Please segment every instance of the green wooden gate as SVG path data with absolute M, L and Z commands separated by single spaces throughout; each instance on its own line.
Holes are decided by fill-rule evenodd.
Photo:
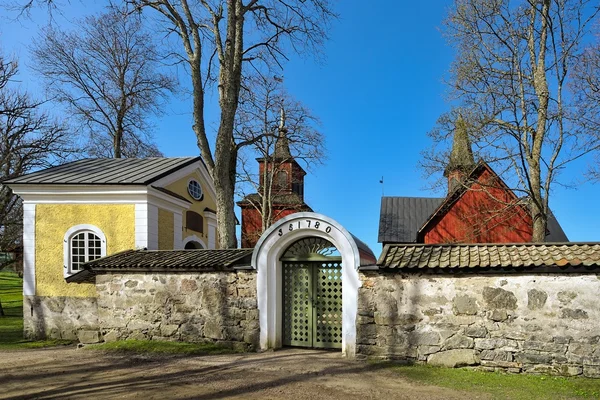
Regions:
M 342 276 L 341 261 L 336 258 L 325 261 L 283 261 L 283 345 L 322 348 L 342 348 Z

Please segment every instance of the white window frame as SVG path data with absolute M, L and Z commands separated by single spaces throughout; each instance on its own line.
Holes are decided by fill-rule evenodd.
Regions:
M 181 249 L 184 249 L 186 244 L 193 241 L 194 242 L 198 242 L 202 247 L 202 249 L 207 249 L 207 246 L 205 242 L 199 237 L 195 235 L 189 235 L 191 236 L 187 236 L 182 242 L 182 246 Z
M 204 200 L 204 190 L 200 181 L 195 178 L 190 178 L 188 181 L 186 188 L 188 194 L 192 199 L 196 201 L 200 201 Z M 199 186 L 200 190 L 200 197 L 198 198 L 194 197 L 190 192 L 189 187 L 192 182 L 194 182 Z
M 83 232 L 91 232 L 100 238 L 101 242 L 101 257 L 106 256 L 106 238 L 103 232 L 96 226 L 88 224 L 79 224 L 68 229 L 64 236 L 63 243 L 63 253 L 64 261 L 63 270 L 65 278 L 80 271 L 72 271 L 71 246 L 71 240 L 76 235 Z

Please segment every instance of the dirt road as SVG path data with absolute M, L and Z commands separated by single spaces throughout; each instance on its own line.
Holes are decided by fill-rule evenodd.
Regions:
M 96 351 L 71 348 L 55 348 L 51 349 L 10 351 L 0 352 L 0 399 L 30 398 L 51 399 L 57 398 L 82 399 L 217 399 L 345 399 L 464 399 L 466 394 L 447 389 L 417 384 L 403 379 L 382 365 L 343 359 L 339 352 L 287 349 L 274 352 L 210 356 L 138 356 L 107 354 Z

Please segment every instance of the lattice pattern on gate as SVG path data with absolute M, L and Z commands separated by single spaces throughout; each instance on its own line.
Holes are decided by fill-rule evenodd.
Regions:
M 312 347 L 312 327 L 313 313 L 312 296 L 313 288 L 311 276 L 312 276 L 312 265 L 299 263 L 283 263 L 283 313 L 284 317 L 283 326 L 283 344 L 286 345 Z
M 342 275 L 341 262 L 283 262 L 283 345 L 329 348 L 341 348 L 342 342 Z
M 315 316 L 315 325 L 313 347 L 341 348 L 342 344 L 342 276 L 341 263 L 335 262 L 330 263 L 323 263 L 315 266 L 316 277 L 315 278 L 315 304 L 314 308 Z

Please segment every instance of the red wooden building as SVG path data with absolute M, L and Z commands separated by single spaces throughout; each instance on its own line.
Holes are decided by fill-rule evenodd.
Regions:
M 241 210 L 242 223 L 241 230 L 241 248 L 253 248 L 265 229 L 273 223 L 282 218 L 293 213 L 312 210 L 304 201 L 304 176 L 307 174 L 291 154 L 285 124 L 285 117 L 283 113 L 273 154 L 267 157 L 257 159 L 259 166 L 259 182 L 258 193 L 247 195 L 237 203 Z
M 519 198 L 485 162 L 481 161 L 475 164 L 467 132 L 463 122 L 459 120 L 456 127 L 451 155 L 444 174 L 448 179 L 448 194 L 445 198 L 382 197 L 379 232 L 379 243 L 425 243 L 429 244 L 452 243 L 517 243 L 530 242 L 532 237 L 531 219 L 526 199 Z M 546 242 L 569 242 L 567 237 L 555 218 L 549 215 Z

